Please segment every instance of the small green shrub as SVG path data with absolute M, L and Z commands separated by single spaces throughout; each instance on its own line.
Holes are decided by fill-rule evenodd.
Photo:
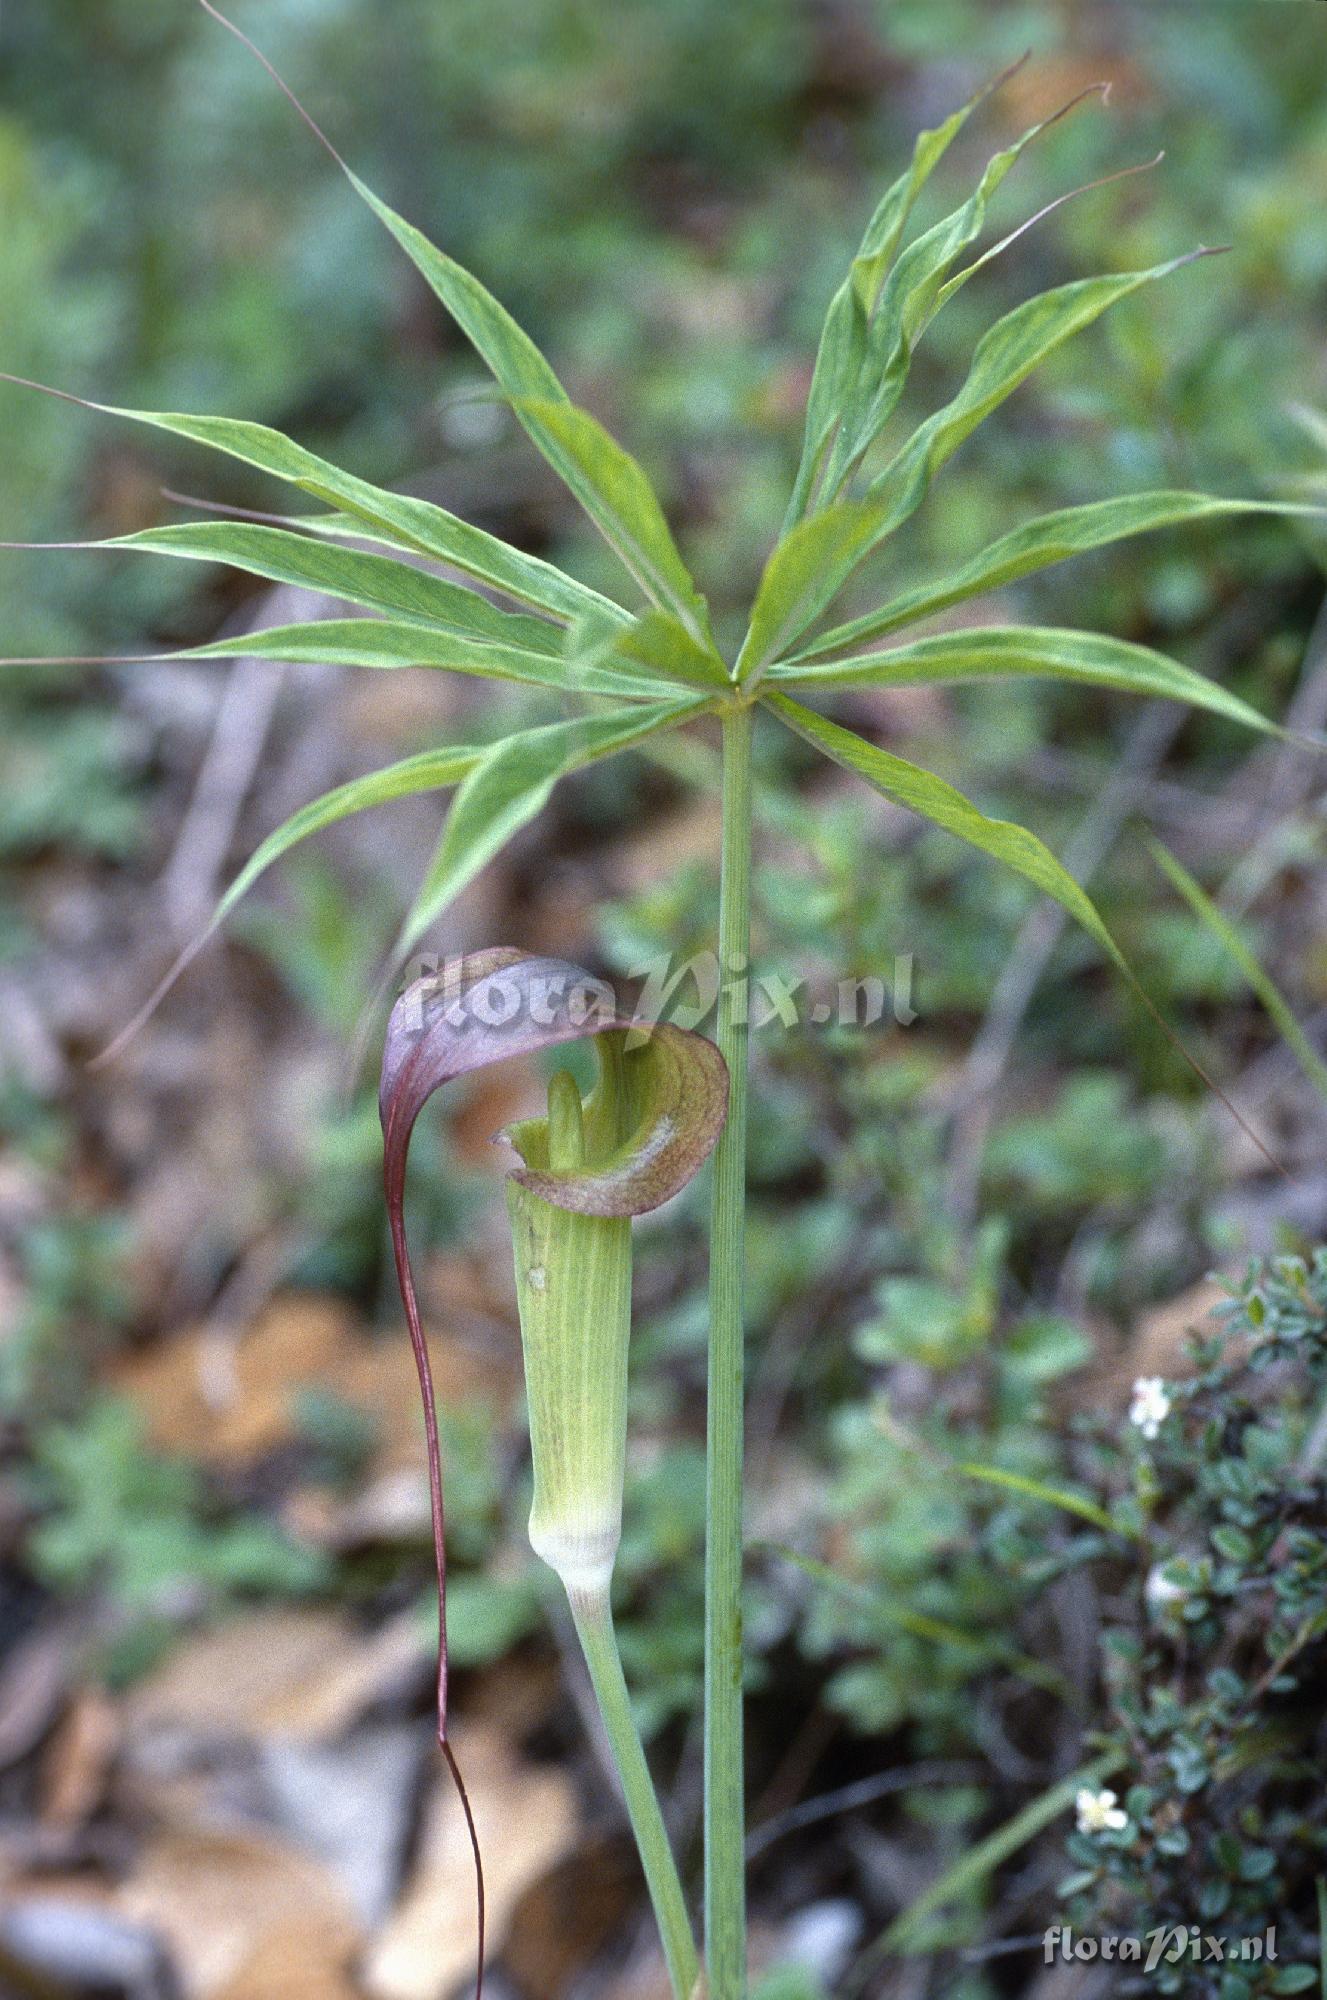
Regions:
M 328 1568 L 320 1554 L 292 1543 L 271 1524 L 250 1515 L 232 1516 L 212 1499 L 198 1470 L 188 1462 L 147 1450 L 139 1417 L 130 1404 L 106 1396 L 88 1407 L 77 1424 L 49 1424 L 38 1436 L 28 1485 L 39 1517 L 28 1543 L 29 1562 L 37 1577 L 53 1587 L 101 1592 L 113 1614 L 104 1666 L 111 1678 L 118 1680 L 143 1667 L 183 1621 L 245 1596 L 298 1594 L 317 1588 L 327 1580 Z
M 1206 2000 L 1246 2000 L 1315 1986 L 1319 1953 L 1317 1885 L 1327 1871 L 1327 1831 L 1321 1815 L 1321 1777 L 1327 1741 L 1320 1698 L 1327 1643 L 1327 1250 L 1310 1263 L 1290 1258 L 1252 1269 L 1220 1321 L 1193 1339 L 1193 1376 L 1138 1393 L 1123 1467 L 1107 1443 L 1120 1514 L 1137 1525 L 1136 1560 L 1112 1580 L 1111 1618 L 1101 1640 L 1107 1720 L 1099 1745 L 1114 1763 L 1124 1826 L 1072 1835 L 1067 1846 L 1078 1870 L 1062 1887 L 1066 1922 L 1085 1935 L 1196 1931 L 1226 1941 L 1257 1938 L 1275 1926 L 1277 1961 L 1226 1963 L 1184 1956 L 1155 1967 L 1156 1990 Z

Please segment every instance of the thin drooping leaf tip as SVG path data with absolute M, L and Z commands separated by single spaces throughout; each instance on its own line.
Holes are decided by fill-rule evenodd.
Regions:
M 1103 107 L 1109 103 L 1112 85 L 1109 80 L 1098 80 L 1080 88 L 1033 127 L 1020 143 L 1055 126 L 1091 97 L 1098 97 Z
M 1022 237 L 1060 208 L 1081 196 L 1156 168 L 1164 158 L 1164 152 L 1159 151 L 1152 159 L 1104 175 L 1065 191 L 1050 200 L 982 254 L 968 270 L 974 271 L 1005 252 Z
M 109 667 L 123 665 L 153 664 L 156 656 L 105 655 L 45 655 L 41 656 L 7 656 L 0 659 L 0 668 L 26 668 L 46 666 L 61 667 Z M 0 542 L 0 550 L 44 549 L 52 547 L 82 549 L 86 544 L 32 544 Z
M 98 546 L 95 542 L 72 540 L 28 540 L 6 539 L 0 541 L 0 550 L 8 552 L 65 552 L 82 551 Z M 97 661 L 76 656 L 69 656 L 58 663 L 69 664 L 97 664 Z
M 977 93 L 975 102 L 979 104 L 1002 88 L 1026 67 L 1032 59 L 1034 51 L 1030 45 L 1003 69 L 995 74 Z
M 1109 104 L 1113 85 L 1109 79 L 1101 79 L 1085 86 L 1076 92 L 1058 109 L 1045 120 L 1045 126 L 1049 128 L 1067 116 L 1081 104 L 1093 96 L 1098 97 L 1103 108 Z
M 183 493 L 163 485 L 159 490 L 161 498 L 171 505 L 195 512 L 218 516 L 224 519 L 249 522 L 281 528 L 295 529 L 301 525 L 294 517 Z
M 1232 244 L 1212 245 L 1200 244 L 1191 250 L 1179 254 L 1155 270 L 1151 275 L 1156 276 L 1172 275 L 1176 272 L 1207 258 L 1229 254 L 1234 247 Z
M 1049 203 L 1030 220 L 1039 221 L 1056 208 L 1083 194 L 1089 193 L 1156 169 L 1165 158 L 1164 150 L 1159 150 L 1152 158 L 1095 178 L 1068 191 Z
M 211 0 L 197 0 L 202 9 L 241 43 L 264 68 L 315 137 L 346 175 L 351 175 L 351 168 L 270 60 L 252 39 L 213 4 Z
M 183 974 L 200 954 L 217 930 L 220 919 L 214 915 L 205 928 L 179 950 L 168 969 L 129 1020 L 100 1051 L 90 1058 L 86 1066 L 90 1073 L 97 1073 L 113 1064 L 142 1031 Z
M 29 389 L 56 399 L 66 401 L 87 409 L 98 410 L 100 406 L 72 393 L 38 381 L 5 371 L 0 371 L 0 382 Z

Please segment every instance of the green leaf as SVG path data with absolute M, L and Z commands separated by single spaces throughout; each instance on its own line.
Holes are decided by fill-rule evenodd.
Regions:
M 950 576 L 903 594 L 875 611 L 823 633 L 802 651 L 801 660 L 836 654 L 944 611 L 952 605 L 986 594 L 1044 568 L 1119 540 L 1175 525 L 1246 513 L 1321 515 L 1321 509 L 1272 501 L 1231 499 L 1179 491 L 1153 491 L 1067 508 L 1038 518 L 1001 537 Z
M 824 479 L 824 493 L 832 498 L 882 430 L 901 398 L 916 343 L 939 309 L 979 267 L 976 262 L 950 280 L 949 275 L 960 253 L 980 234 L 991 198 L 1025 149 L 1072 106 L 1066 105 L 1022 134 L 1018 139 L 992 157 L 970 199 L 908 246 L 889 275 L 868 328 L 858 373 L 844 408 Z
M 447 1611 L 449 1664 L 456 1668 L 469 1669 L 491 1665 L 503 1658 L 538 1625 L 540 1616 L 538 1595 L 528 1573 L 505 1578 L 478 1572 L 449 1578 Z
M 459 784 L 477 769 L 488 753 L 483 747 L 449 746 L 414 755 L 342 784 L 301 807 L 263 840 L 224 893 L 205 928 L 183 950 L 141 1008 L 97 1060 L 109 1061 L 133 1036 L 259 878 L 297 844 L 333 824 L 377 805 Z
M 955 630 L 854 659 L 790 663 L 769 669 L 768 680 L 808 687 L 945 683 L 1001 677 L 1045 677 L 1183 701 L 1269 734 L 1286 734 L 1240 698 L 1196 671 L 1150 648 L 1097 633 L 1064 629 L 1011 626 Z
M 731 688 L 731 680 L 721 659 L 710 647 L 699 644 L 672 614 L 651 609 L 626 627 L 595 619 L 580 620 L 567 636 L 567 659 L 578 669 L 601 670 L 640 680 L 643 675 L 657 697 L 666 681 L 718 692 Z
M 267 426 L 237 419 L 137 411 L 70 396 L 2 374 L 0 378 L 72 401 L 94 412 L 158 429 L 209 447 L 280 479 L 339 511 L 344 518 L 344 531 L 336 519 L 295 521 L 290 525 L 329 534 L 371 531 L 414 553 L 440 560 L 511 597 L 565 623 L 592 611 L 624 623 L 630 615 L 609 599 L 570 578 L 553 565 L 511 548 L 508 544 L 427 501 L 386 491 L 347 473 Z
M 1250 1124 L 1187 1049 L 1136 977 L 1086 893 L 1044 844 L 1028 830 L 1016 824 L 987 817 L 949 783 L 875 746 L 779 693 L 770 692 L 763 703 L 795 731 L 843 767 L 857 773 L 881 793 L 993 857 L 1058 902 L 1100 945 L 1181 1057 L 1220 1102 L 1275 1171 L 1286 1171 Z
M 661 635 L 627 667 L 614 670 L 612 642 L 603 661 L 587 660 L 582 678 L 574 650 L 569 657 L 563 628 L 547 620 L 499 609 L 478 592 L 396 559 L 252 523 L 203 520 L 145 530 L 85 546 L 162 553 L 185 559 L 223 563 L 266 579 L 311 590 L 396 616 L 388 636 L 373 637 L 368 621 L 327 621 L 329 636 L 340 645 L 340 656 L 355 665 L 434 665 L 572 690 L 657 698 L 682 676 L 654 669 L 654 662 L 710 656 L 670 619 L 665 623 L 677 636 L 671 650 Z M 324 659 L 316 644 L 305 645 L 296 628 L 279 628 L 281 637 L 258 633 L 192 650 L 193 656 L 251 654 L 288 659 Z M 594 627 L 611 641 L 614 634 L 635 630 L 596 614 Z M 727 676 L 715 655 L 710 685 L 727 685 Z M 366 628 L 363 640 L 355 636 L 356 623 Z
M 965 1477 L 1037 1500 L 1083 1519 L 1110 1535 L 1125 1535 L 1129 1533 L 1103 1509 L 1076 1493 L 998 1467 L 974 1463 L 963 1463 L 957 1469 Z
M 771 692 L 763 703 L 793 730 L 846 769 L 854 771 L 885 796 L 993 857 L 1055 900 L 1088 931 L 1136 989 L 1138 983 L 1089 897 L 1045 845 L 1023 826 L 988 817 L 949 783 L 886 751 L 782 695 Z
M 1327 1066 L 1310 1044 L 1287 1001 L 1232 922 L 1208 896 L 1184 866 L 1160 841 L 1150 837 L 1147 844 L 1154 860 L 1199 919 L 1218 940 L 1234 960 L 1314 1087 L 1327 1099 Z
M 1070 1686 L 1062 1674 L 1017 1650 L 1001 1638 L 984 1633 L 979 1635 L 913 1610 L 890 1593 L 870 1587 L 840 1573 L 829 1564 L 781 1543 L 756 1541 L 746 1544 L 750 1552 L 764 1551 L 792 1564 L 814 1581 L 866 1609 L 886 1623 L 923 1641 L 989 1657 L 997 1656 L 1020 1677 L 1065 1699 L 1072 1694 Z
M 870 487 L 871 494 L 888 497 L 899 512 L 889 531 L 916 510 L 938 470 L 968 437 L 1050 355 L 1126 297 L 1213 252 L 1201 249 L 1144 269 L 1068 282 L 1021 303 L 995 323 L 978 344 L 966 382 L 954 398 L 919 427 Z
M 431 625 L 440 630 L 483 641 L 492 641 L 551 657 L 560 657 L 563 647 L 562 630 L 545 619 L 501 610 L 475 591 L 400 560 L 251 523 L 213 520 L 161 526 L 87 545 L 99 549 L 148 551 L 190 560 L 226 564 L 244 572 Z
M 940 159 L 975 108 L 1002 79 L 978 92 L 938 127 L 919 133 L 908 169 L 889 188 L 874 211 L 850 270 L 830 303 L 821 334 L 808 400 L 802 453 L 784 531 L 802 515 L 847 394 L 860 368 L 867 327 L 878 302 L 880 290 L 915 202 Z
M 896 1953 L 909 1954 L 925 1947 L 918 1938 L 927 1920 L 939 1910 L 971 1894 L 1006 1861 L 1072 1805 L 1080 1788 L 1094 1788 L 1118 1771 L 1125 1760 L 1121 1753 L 1110 1753 L 1077 1770 L 1040 1795 L 997 1830 L 967 1850 L 961 1858 L 921 1893 L 859 1959 L 852 1969 L 845 1992 L 860 1993 L 868 1977 L 883 1960 Z
M 737 671 L 743 681 L 782 655 L 824 611 L 862 560 L 920 507 L 936 474 L 965 440 L 1050 354 L 1131 293 L 1208 253 L 1200 251 L 1143 270 L 1070 282 L 1020 304 L 991 327 L 979 343 L 967 379 L 956 396 L 920 426 L 869 488 L 866 500 L 838 502 L 795 527 L 776 547 L 762 575 Z
M 1072 281 L 1022 302 L 994 324 L 979 342 L 967 379 L 956 396 L 922 425 L 872 485 L 871 492 L 895 495 L 909 514 L 919 502 L 936 471 L 981 422 L 1011 394 L 1050 354 L 1094 322 L 1115 303 L 1213 252 L 1201 249 L 1144 269 Z
M 408 757 L 340 785 L 300 808 L 263 840 L 223 895 L 209 926 L 213 931 L 266 871 L 297 843 L 341 820 L 381 804 L 458 784 L 469 777 L 482 763 L 488 751 L 474 746 L 445 746 Z
M 450 902 L 513 835 L 542 809 L 558 779 L 582 766 L 625 749 L 646 736 L 706 711 L 708 704 L 696 697 L 528 730 L 508 737 L 491 747 L 458 791 L 433 860 L 401 931 L 396 950 L 398 958 L 406 957 Z
M 1302 1993 L 1319 1984 L 1321 1967 L 1304 1962 L 1279 1968 L 1271 1977 L 1270 1991 L 1276 1995 Z
M 359 196 L 389 231 L 473 345 L 509 399 L 567 401 L 566 392 L 548 361 L 512 316 L 467 269 L 436 247 L 423 233 L 384 202 L 348 167 L 346 173 Z
M 707 650 L 722 667 L 710 638 L 707 609 L 679 554 L 656 494 L 641 467 L 591 415 L 569 402 L 522 400 L 513 405 L 526 429 L 652 603 L 673 616 L 699 650 Z
M 748 631 L 736 664 L 739 684 L 760 675 L 768 665 L 789 650 L 825 608 L 856 567 L 883 537 L 891 508 L 881 500 L 839 502 L 799 522 L 777 545 L 765 565 L 754 601 Z
M 427 667 L 537 685 L 564 692 L 656 701 L 673 690 L 665 679 L 644 669 L 634 672 L 577 655 L 555 658 L 503 645 L 455 637 L 412 622 L 371 618 L 352 618 L 261 628 L 157 658 L 200 659 L 243 656 L 293 663 L 308 663 L 378 669 Z
M 707 635 L 703 604 L 675 546 L 652 488 L 640 467 L 592 417 L 572 405 L 554 370 L 513 318 L 471 273 L 435 246 L 347 169 L 352 185 L 393 236 L 472 343 L 503 390 L 531 440 L 566 484 L 652 601 L 673 612 L 699 640 Z

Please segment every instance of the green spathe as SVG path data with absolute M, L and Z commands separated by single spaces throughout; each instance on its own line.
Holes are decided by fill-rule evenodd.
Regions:
M 620 1538 L 625 1454 L 627 1362 L 631 1288 L 631 1219 L 585 1216 L 557 1208 L 515 1181 L 507 1182 L 507 1205 L 511 1219 L 535 1487 L 528 1531 L 534 1551 L 555 1570 L 570 1595 L 598 1593 L 608 1587 Z
M 528 1403 L 534 1490 L 529 1529 L 533 1549 L 555 1570 L 573 1601 L 606 1595 L 620 1538 L 625 1461 L 627 1364 L 630 1332 L 632 1254 L 630 1217 L 578 1213 L 556 1205 L 512 1178 L 507 1184 Z M 600 1040 L 601 1082 L 586 1106 L 569 1071 L 559 1070 L 550 1083 L 548 1117 L 519 1127 L 511 1136 L 528 1170 L 583 1176 L 611 1163 L 631 1125 L 626 1071 L 629 1060 L 616 1033 Z
M 547 1117 L 514 1125 L 506 1135 L 521 1160 L 506 1182 L 528 1396 L 534 1487 L 529 1537 L 537 1553 L 556 1571 L 573 1599 L 606 1591 L 620 1535 L 625 1454 L 627 1357 L 631 1306 L 631 1220 L 692 1175 L 717 1138 L 726 1104 L 726 1074 L 711 1043 L 659 1024 L 651 1031 L 611 1026 L 593 1037 L 600 1079 L 584 1104 L 570 1071 L 558 1070 L 549 1084 Z
M 602 1179 L 612 1208 L 621 1207 L 623 1150 L 650 1150 L 650 1131 L 659 1127 L 656 1073 L 668 1043 L 663 1035 L 636 1047 L 620 1029 L 595 1038 L 601 1080 L 585 1104 L 570 1071 L 556 1071 L 549 1086 L 547 1118 L 518 1125 L 508 1135 L 525 1164 L 507 1183 L 527 1392 L 534 1488 L 529 1530 L 533 1549 L 555 1571 L 564 1587 L 627 1804 L 678 2000 L 694 1991 L 698 1960 L 681 1884 L 631 1708 L 613 1627 L 610 1587 L 621 1530 L 627 1422 L 627 1375 L 631 1317 L 632 1213 L 601 1212 L 591 1190 Z M 702 1080 L 681 1107 L 683 1124 L 708 1119 L 709 1079 Z M 663 1128 L 679 1122 L 663 1111 Z

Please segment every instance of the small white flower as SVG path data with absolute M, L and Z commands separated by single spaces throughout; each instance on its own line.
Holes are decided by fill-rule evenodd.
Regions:
M 1124 1830 L 1128 1824 L 1128 1814 L 1117 1804 L 1117 1794 L 1108 1788 L 1096 1793 L 1084 1787 L 1076 1795 L 1077 1828 L 1080 1834 L 1093 1835 L 1108 1831 L 1115 1832 Z
M 1160 1426 L 1171 1410 L 1172 1403 L 1163 1380 L 1157 1377 L 1141 1377 L 1136 1379 L 1133 1388 L 1133 1399 L 1129 1413 L 1130 1421 L 1140 1429 L 1145 1439 L 1152 1440 L 1157 1436 Z
M 1145 1583 L 1145 1598 L 1150 1607 L 1157 1611 L 1163 1611 L 1187 1599 L 1189 1592 L 1185 1586 L 1166 1575 L 1164 1565 L 1158 1564 L 1151 1569 Z

